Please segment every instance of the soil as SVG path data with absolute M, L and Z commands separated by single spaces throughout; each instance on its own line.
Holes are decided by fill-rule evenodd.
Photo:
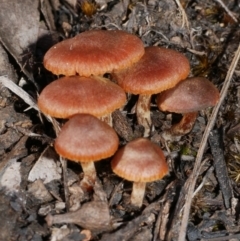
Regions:
M 219 1 L 163 0 L 136 1 L 132 0 L 42 0 L 2 1 L 0 11 L 0 190 L 0 240 L 38 241 L 49 240 L 79 241 L 95 240 L 137 241 L 178 240 L 240 240 L 240 109 L 240 62 L 235 67 L 229 80 L 227 75 L 240 42 L 240 0 Z M 65 160 L 57 155 L 54 149 L 54 141 L 65 121 L 44 116 L 36 105 L 38 96 L 46 85 L 58 78 L 44 68 L 42 61 L 47 50 L 56 43 L 91 29 L 124 30 L 137 36 L 142 40 L 145 46 L 159 46 L 175 50 L 184 54 L 190 62 L 191 68 L 190 77 L 199 76 L 207 78 L 221 91 L 227 81 L 231 81 L 225 96 L 222 92 L 223 100 L 215 118 L 212 114 L 213 108 L 201 109 L 191 132 L 185 135 L 166 139 L 165 131 L 181 119 L 181 115 L 159 111 L 156 104 L 156 96 L 152 96 L 151 109 L 152 128 L 149 139 L 161 147 L 169 165 L 169 173 L 161 180 L 147 183 L 143 205 L 139 208 L 132 206 L 130 202 L 132 183 L 115 175 L 111 169 L 111 158 L 95 163 L 98 178 L 91 190 L 86 190 L 79 184 L 83 177 L 81 166 L 77 163 Z M 133 139 L 143 136 L 144 131 L 142 126 L 138 125 L 135 110 L 137 95 L 128 95 L 127 105 L 113 113 L 113 127 L 118 134 L 121 148 Z M 210 121 L 214 123 L 212 130 L 208 134 L 208 141 L 205 147 L 203 141 L 204 133 Z M 190 189 L 193 177 L 196 181 L 194 196 Z M 189 215 L 184 219 L 184 207 L 189 207 Z M 186 238 L 183 230 L 186 225 Z M 186 204 L 190 199 L 190 207 Z M 201 157 L 201 147 L 204 151 Z

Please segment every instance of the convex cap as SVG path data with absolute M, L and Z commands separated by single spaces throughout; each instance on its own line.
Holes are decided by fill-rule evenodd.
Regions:
M 202 77 L 193 77 L 195 78 L 190 78 L 183 81 L 171 89 L 165 91 L 159 94 L 157 98 L 157 104 L 159 109 L 163 111 L 175 112 L 176 113 L 183 114 L 183 117 L 180 122 L 172 126 L 169 131 L 164 134 L 166 139 L 172 136 L 180 136 L 189 133 L 192 129 L 196 120 L 199 111 L 208 107 L 211 107 L 216 105 L 220 98 L 218 89 L 207 79 Z M 172 135 L 168 135 L 169 132 Z
M 136 36 L 121 30 L 113 30 L 109 31 L 105 30 L 92 30 L 81 33 L 73 38 L 65 40 L 57 44 L 50 48 L 44 57 L 44 67 L 48 70 L 57 75 L 65 75 L 69 76 L 77 74 L 81 76 L 100 75 L 111 72 L 115 70 L 125 68 L 138 61 L 144 53 L 144 46 L 141 40 Z
M 39 97 L 38 102 L 39 109 L 45 114 L 58 118 L 68 118 L 78 113 L 88 113 L 98 117 L 103 116 L 109 114 L 126 103 L 126 95 L 124 91 L 117 85 L 112 82 L 106 78 L 94 76 L 88 77 L 73 76 L 71 77 L 63 77 L 51 83 L 44 88 Z
M 163 153 L 159 146 L 144 138 L 139 138 L 130 142 L 125 146 L 118 150 L 114 156 L 111 163 L 112 169 L 114 173 L 123 178 L 130 181 L 133 181 L 133 187 L 131 195 L 131 204 L 140 208 L 142 204 L 145 192 L 145 188 L 146 182 L 149 182 L 161 179 L 168 173 L 168 167 Z
M 196 112 L 205 108 L 215 106 L 219 99 L 219 92 L 217 88 L 207 79 L 202 77 L 194 77 L 185 80 L 181 82 L 173 88 L 163 92 L 157 96 L 157 104 L 160 110 L 178 113 L 183 113 Z
M 107 158 L 111 156 L 115 153 L 118 148 L 119 140 L 117 135 L 115 131 L 108 125 L 97 118 L 91 115 L 87 114 L 80 114 L 73 116 L 70 120 L 66 122 L 61 131 L 55 142 L 55 149 L 58 154 L 65 158 L 78 162 L 89 162 L 96 161 Z
M 159 146 L 144 138 L 139 138 L 130 142 L 125 146 L 119 149 L 114 156 L 111 163 L 112 169 L 114 173 L 123 178 L 130 181 L 137 182 L 149 182 L 161 179 L 168 173 L 168 166 L 165 159 L 163 152 Z
M 174 86 L 179 82 L 187 77 L 189 73 L 190 69 L 190 65 L 188 59 L 182 54 L 174 50 L 164 48 L 160 47 L 153 46 L 145 48 L 145 53 L 141 59 L 136 63 L 128 68 L 121 71 L 114 72 L 114 77 L 117 81 L 120 86 L 127 92 L 135 94 L 150 94 L 150 95 L 159 93 Z

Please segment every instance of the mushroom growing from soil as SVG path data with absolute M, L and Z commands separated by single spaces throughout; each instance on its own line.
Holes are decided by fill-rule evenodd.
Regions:
M 190 69 L 190 65 L 188 59 L 182 54 L 176 51 L 169 49 L 154 46 L 145 48 L 145 53 L 141 59 L 136 63 L 128 68 L 119 71 L 115 71 L 112 75 L 117 82 L 125 91 L 139 96 L 136 108 L 137 119 L 139 124 L 143 126 L 145 129 L 144 137 L 149 136 L 150 132 L 151 121 L 150 112 L 150 107 L 151 97 L 153 94 L 157 94 L 165 90 L 173 87 L 179 82 L 187 77 L 189 73 Z
M 89 114 L 78 114 L 73 116 L 70 120 L 65 123 L 59 135 L 56 139 L 54 147 L 57 153 L 63 157 L 67 159 L 81 163 L 82 168 L 84 173 L 84 178 L 91 183 L 95 184 L 96 176 L 96 172 L 94 162 L 107 158 L 111 156 L 117 151 L 119 143 L 118 137 L 115 131 L 107 124 L 101 121 L 97 118 Z
M 88 113 L 98 117 L 108 116 L 110 120 L 108 123 L 111 125 L 111 114 L 114 110 L 119 108 L 125 104 L 126 100 L 126 95 L 122 88 L 117 85 L 106 78 L 94 76 L 88 77 L 73 76 L 71 77 L 63 77 L 53 82 L 45 87 L 41 93 L 38 99 L 38 105 L 40 110 L 45 114 L 58 118 L 69 118 L 74 115 L 80 113 Z
M 44 57 L 44 67 L 48 70 L 57 75 L 62 75 L 71 76 L 77 74 L 81 76 L 100 75 L 111 72 L 115 70 L 126 68 L 139 60 L 144 55 L 144 46 L 141 40 L 136 36 L 121 30 L 91 30 L 79 34 L 72 38 L 68 39 L 56 44 L 48 50 Z
M 139 138 L 130 142 L 125 146 L 118 150 L 114 156 L 111 162 L 112 169 L 114 173 L 123 178 L 130 181 L 133 181 L 133 187 L 131 197 L 131 203 L 137 207 L 141 207 L 143 201 L 145 190 L 146 182 L 150 182 L 162 179 L 168 172 L 168 166 L 164 156 L 163 152 L 159 146 L 153 143 L 149 140 L 144 138 Z
M 180 122 L 171 127 L 170 134 L 175 135 L 183 135 L 189 133 L 192 129 L 197 117 L 199 111 L 204 109 L 208 107 L 212 107 L 216 105 L 219 100 L 219 92 L 217 88 L 207 79 L 202 77 L 192 77 L 194 78 L 189 78 L 181 82 L 173 88 L 163 92 L 158 95 L 157 100 L 157 104 L 159 109 L 163 111 L 167 111 L 176 113 L 183 114 L 183 116 Z

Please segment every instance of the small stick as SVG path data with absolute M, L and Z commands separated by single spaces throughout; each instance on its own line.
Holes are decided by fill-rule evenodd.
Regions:
M 60 157 L 60 161 L 62 166 L 63 176 L 63 180 L 64 194 L 66 206 L 67 211 L 69 211 L 70 207 L 69 194 L 69 189 L 67 183 L 67 161 L 63 158 L 60 155 L 59 159 Z
M 227 168 L 224 156 L 223 149 L 223 142 L 221 138 L 221 136 L 218 130 L 213 130 L 210 135 L 209 138 L 209 142 L 214 161 L 214 167 L 216 174 L 217 179 L 221 190 L 225 205 L 226 208 L 229 209 L 231 205 L 230 201 L 233 197 L 233 192 L 231 183 L 228 176 Z

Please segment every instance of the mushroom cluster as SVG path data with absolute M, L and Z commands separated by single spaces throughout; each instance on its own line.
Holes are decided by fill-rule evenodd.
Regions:
M 73 38 L 58 43 L 49 49 L 45 55 L 43 63 L 45 68 L 56 75 L 64 75 L 64 76 L 46 87 L 39 96 L 38 103 L 40 109 L 44 114 L 48 114 L 57 118 L 69 118 L 75 114 L 82 113 L 88 113 L 98 117 L 102 117 L 108 120 L 107 122 L 111 125 L 111 112 L 120 107 L 126 102 L 126 96 L 124 91 L 117 85 L 112 82 L 108 79 L 103 77 L 104 74 L 125 68 L 138 61 L 144 55 L 144 46 L 140 39 L 133 35 L 123 31 L 117 30 L 112 31 L 96 30 L 93 30 L 81 33 Z
M 125 68 L 137 62 L 144 55 L 144 47 L 142 41 L 136 36 L 123 31 L 115 30 L 117 31 L 92 30 L 80 34 L 72 38 L 61 42 L 50 48 L 44 57 L 44 67 L 56 75 L 65 75 L 53 82 L 43 89 L 38 99 L 38 105 L 40 110 L 45 114 L 57 118 L 69 119 L 62 129 L 55 142 L 55 149 L 57 153 L 63 157 L 73 161 L 80 162 L 84 173 L 84 183 L 88 183 L 93 186 L 96 179 L 96 172 L 93 162 L 110 157 L 115 153 L 118 148 L 119 142 L 117 135 L 112 127 L 111 113 L 125 104 L 126 100 L 126 95 L 123 89 L 102 75 Z M 103 122 L 97 118 L 104 120 Z
M 38 103 L 39 109 L 45 114 L 57 118 L 69 119 L 64 125 L 55 142 L 55 149 L 58 154 L 68 159 L 81 163 L 85 178 L 93 185 L 96 179 L 96 172 L 93 162 L 113 156 L 111 164 L 114 172 L 121 177 L 134 182 L 131 198 L 131 204 L 141 208 L 144 195 L 145 183 L 160 179 L 168 173 L 168 167 L 162 151 L 159 146 L 148 140 L 151 130 L 150 104 L 152 95 L 157 93 L 157 104 L 160 110 L 180 113 L 184 114 L 182 121 L 171 129 L 173 134 L 184 134 L 190 131 L 197 116 L 197 111 L 216 104 L 219 98 L 218 90 L 205 78 L 187 78 L 190 71 L 190 65 L 188 59 L 182 54 L 173 50 L 154 46 L 145 48 L 141 40 L 136 36 L 120 30 L 109 31 L 105 30 L 93 30 L 81 33 L 73 38 L 61 42 L 51 47 L 44 57 L 44 67 L 54 74 L 64 76 L 45 87 L 39 96 Z M 138 124 L 144 127 L 144 136 L 130 142 L 118 150 L 119 140 L 117 135 L 112 127 L 111 114 L 114 110 L 122 107 L 126 102 L 126 92 L 132 94 L 139 95 L 136 110 Z M 117 84 L 102 76 L 107 73 L 117 82 Z

